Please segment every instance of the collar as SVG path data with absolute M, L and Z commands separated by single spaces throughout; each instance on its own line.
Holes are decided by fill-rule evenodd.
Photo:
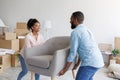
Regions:
M 80 24 L 78 25 L 77 26 L 75 29 L 83 27 L 83 24 Z
M 32 32 L 29 33 L 31 34 L 29 35 L 34 36 Z M 38 31 L 38 36 L 40 34 Z

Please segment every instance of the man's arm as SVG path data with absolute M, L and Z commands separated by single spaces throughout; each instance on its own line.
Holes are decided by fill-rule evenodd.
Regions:
M 67 62 L 64 68 L 60 71 L 58 75 L 60 75 L 58 76 L 64 75 L 64 74 L 69 68 L 72 63 L 73 62 Z M 73 70 L 77 69 L 78 65 L 79 67 L 80 62 L 80 58 L 78 58 L 78 61 L 73 68 Z
M 76 32 L 72 32 L 71 36 L 70 45 L 71 43 L 70 47 L 70 51 L 69 55 L 67 59 L 67 62 L 65 66 L 58 74 L 59 76 L 64 74 L 68 69 L 74 60 L 77 54 L 78 46 L 78 36 Z
M 73 70 L 76 70 L 80 63 L 80 58 L 78 58 L 78 60 L 76 64 L 74 65 Z
M 64 74 L 69 68 L 72 63 L 73 62 L 67 62 L 65 66 L 58 74 L 60 76 Z

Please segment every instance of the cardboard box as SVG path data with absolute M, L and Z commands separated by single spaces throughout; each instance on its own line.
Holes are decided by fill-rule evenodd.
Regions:
M 11 55 L 5 54 L 7 55 L 2 56 L 2 66 L 5 70 L 6 69 L 10 67 L 11 67 Z
M 17 22 L 16 27 L 18 29 L 27 29 L 27 24 L 24 22 Z
M 106 51 L 111 52 L 112 50 L 112 44 L 103 43 L 99 43 L 98 48 L 99 46 L 100 51 Z
M 19 39 L 19 49 L 20 51 L 23 47 L 25 42 L 25 39 Z
M 11 67 L 11 55 L 3 55 L 1 56 L 0 57 L 1 62 L 0 67 L 0 72 L 2 72 L 6 69 Z
M 11 56 L 11 67 L 16 67 L 16 66 L 20 65 L 19 60 L 19 52 L 17 51 L 12 55 Z
M 16 39 L 16 33 L 9 32 L 5 32 L 5 40 L 12 40 Z
M 16 36 L 24 36 L 28 33 L 30 32 L 26 29 L 15 29 L 14 31 L 16 34 Z
M 114 57 L 112 54 L 110 57 L 110 59 L 115 60 L 116 60 L 116 63 L 119 64 L 120 64 L 120 57 L 118 56 Z
M 114 42 L 115 49 L 119 49 L 120 51 L 120 37 L 115 37 Z
M 5 37 L 5 35 L 0 35 L 0 39 L 4 39 Z
M 120 64 L 120 60 L 119 56 L 116 60 L 116 63 L 119 64 Z
M 18 39 L 12 40 L 8 40 L 0 39 L 0 48 L 11 49 L 16 51 L 19 50 L 19 40 Z

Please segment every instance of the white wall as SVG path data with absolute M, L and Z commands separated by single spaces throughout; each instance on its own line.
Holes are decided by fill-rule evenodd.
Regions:
M 116 36 L 120 36 L 120 8 L 120 0 L 0 0 L 0 18 L 4 20 L 5 23 L 13 28 L 16 26 L 16 22 L 21 21 L 25 21 L 26 23 L 28 19 L 33 17 L 38 19 L 41 23 L 43 26 L 43 22 L 46 20 L 51 20 L 52 22 L 52 29 L 49 30 L 49 35 L 50 37 L 55 36 L 70 35 L 71 31 L 70 27 L 70 23 L 69 23 L 72 12 L 80 10 L 81 11 L 85 14 L 85 20 L 84 24 L 90 28 L 93 32 L 98 43 L 111 43 L 113 44 L 115 35 Z

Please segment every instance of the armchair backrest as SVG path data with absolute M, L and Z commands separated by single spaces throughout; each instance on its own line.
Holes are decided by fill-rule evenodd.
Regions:
M 25 52 L 24 56 L 27 58 L 32 56 L 43 55 L 47 54 L 48 55 L 52 55 L 56 52 L 55 51 L 66 48 L 67 47 L 70 45 L 70 37 L 68 36 L 62 36 L 60 37 L 55 37 L 51 38 L 45 42 L 42 46 L 38 46 L 30 48 L 25 48 Z
M 46 49 L 49 53 L 53 54 L 55 51 L 66 48 L 67 47 L 70 45 L 70 37 L 68 36 L 63 36 L 59 37 L 54 37 L 46 41 L 44 45 L 46 45 Z

